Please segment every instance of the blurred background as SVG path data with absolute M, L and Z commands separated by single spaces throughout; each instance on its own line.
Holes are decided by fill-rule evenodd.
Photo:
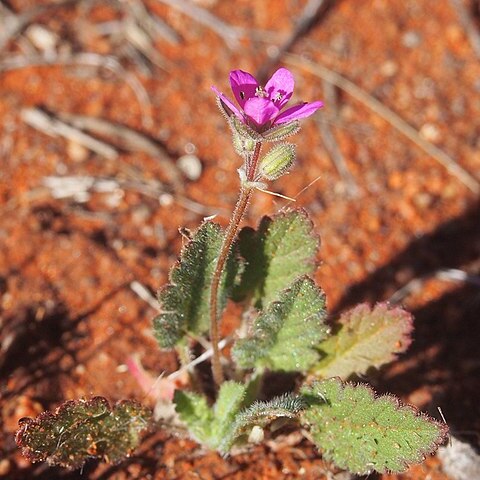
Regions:
M 317 279 L 326 292 L 332 317 L 357 302 L 389 301 L 407 306 L 416 316 L 416 336 L 409 352 L 372 380 L 377 390 L 390 391 L 438 418 L 440 406 L 452 430 L 478 446 L 480 374 L 478 351 L 480 299 L 480 6 L 476 0 L 369 0 L 76 0 L 54 1 L 0 0 L 0 424 L 0 478 L 76 478 L 81 474 L 27 464 L 13 443 L 18 419 L 58 405 L 64 399 L 97 394 L 113 400 L 145 396 L 124 365 L 132 355 L 153 375 L 176 370 L 175 355 L 159 351 L 149 329 L 156 310 L 154 292 L 164 283 L 183 242 L 178 228 L 195 228 L 203 217 L 214 215 L 224 225 L 237 198 L 239 157 L 233 152 L 229 130 L 217 108 L 211 84 L 230 95 L 228 71 L 243 68 L 264 81 L 281 65 L 291 69 L 296 79 L 294 101 L 322 100 L 326 106 L 306 122 L 296 138 L 298 157 L 293 172 L 268 186 L 271 191 L 296 198 L 295 205 L 309 210 L 322 240 Z M 227 460 L 197 450 L 193 442 L 152 435 L 138 456 L 119 467 L 87 466 L 81 478 L 273 478 L 321 478 L 329 471 L 309 445 L 257 447 L 253 452 Z M 254 226 L 263 215 L 294 204 L 258 191 L 245 222 Z M 441 462 L 434 459 L 398 478 L 448 479 Z

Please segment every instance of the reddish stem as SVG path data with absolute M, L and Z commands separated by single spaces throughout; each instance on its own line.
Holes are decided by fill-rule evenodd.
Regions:
M 212 280 L 210 296 L 210 336 L 212 344 L 213 353 L 212 360 L 212 372 L 215 383 L 218 387 L 223 383 L 224 377 L 220 359 L 220 351 L 218 345 L 220 339 L 219 334 L 218 293 L 220 283 L 227 259 L 236 236 L 242 219 L 248 206 L 251 196 L 253 192 L 253 188 L 247 185 L 242 185 L 240 191 L 238 200 L 227 228 L 221 248 Z M 257 143 L 250 162 L 248 162 L 249 167 L 246 173 L 247 181 L 254 181 L 260 154 L 261 144 Z

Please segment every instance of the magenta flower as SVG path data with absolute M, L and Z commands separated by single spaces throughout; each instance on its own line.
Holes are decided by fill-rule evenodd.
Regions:
M 324 105 L 319 101 L 298 104 L 283 111 L 282 110 L 292 96 L 294 88 L 294 81 L 292 73 L 287 68 L 279 68 L 272 76 L 263 88 L 250 73 L 239 70 L 230 71 L 230 83 L 235 98 L 240 108 L 239 108 L 213 85 L 212 90 L 216 93 L 222 105 L 229 116 L 234 115 L 242 122 L 257 131 L 262 132 L 274 126 L 308 117 Z

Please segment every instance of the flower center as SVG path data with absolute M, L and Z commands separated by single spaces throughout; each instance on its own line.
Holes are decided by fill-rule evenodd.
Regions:
M 260 98 L 264 98 L 268 97 L 268 93 L 265 91 L 263 87 L 259 86 L 257 88 L 256 86 L 255 96 L 256 96 Z

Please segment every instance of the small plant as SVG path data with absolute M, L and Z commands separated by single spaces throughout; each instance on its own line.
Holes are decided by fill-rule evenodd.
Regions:
M 225 455 L 238 445 L 261 441 L 268 429 L 276 429 L 288 423 L 297 425 L 306 431 L 326 459 L 356 474 L 401 472 L 434 451 L 445 438 L 447 427 L 390 395 L 377 396 L 368 385 L 348 382 L 353 375 L 361 376 L 393 360 L 409 346 L 413 325 L 411 315 L 401 309 L 379 304 L 372 308 L 364 304 L 345 312 L 335 324 L 327 322 L 325 295 L 312 278 L 319 242 L 307 213 L 301 209 L 285 211 L 262 219 L 256 229 L 239 227 L 254 191 L 267 189 L 266 183 L 287 173 L 295 159 L 295 145 L 283 141 L 299 131 L 299 120 L 309 116 L 322 106 L 322 102 L 304 103 L 285 109 L 294 89 L 293 76 L 286 68 L 279 68 L 263 88 L 251 74 L 238 70 L 231 72 L 230 83 L 238 106 L 213 86 L 219 106 L 232 132 L 234 148 L 241 157 L 239 198 L 227 229 L 207 219 L 190 237 L 170 273 L 169 283 L 158 292 L 161 312 L 153 321 L 154 334 L 161 348 L 175 348 L 186 369 L 190 364 L 193 348 L 211 343 L 212 378 L 216 388 L 214 394 L 191 389 L 177 389 L 170 401 L 175 407 L 175 425 L 182 424 L 196 441 Z M 21 420 L 16 441 L 28 458 L 76 468 L 89 457 L 115 461 L 130 453 L 140 441 L 140 433 L 153 423 L 148 410 L 132 402 L 122 402 L 111 409 L 106 400 L 97 397 L 89 401 L 74 401 L 63 404 L 54 414 L 44 413 L 36 419 Z M 228 300 L 242 304 L 244 313 L 238 321 L 230 354 L 221 355 L 219 327 Z M 298 388 L 271 398 L 265 397 L 264 375 L 276 375 L 280 383 L 284 372 L 295 372 L 302 380 Z M 266 144 L 273 144 L 264 156 L 260 154 Z M 168 428 L 168 419 L 163 418 L 161 428 Z

